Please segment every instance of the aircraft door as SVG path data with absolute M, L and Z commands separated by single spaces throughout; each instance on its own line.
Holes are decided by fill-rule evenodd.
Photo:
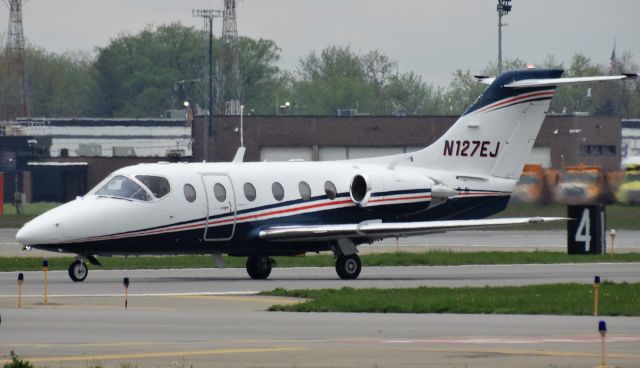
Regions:
M 219 173 L 202 174 L 201 179 L 205 189 L 205 194 L 207 214 L 207 222 L 203 237 L 205 241 L 227 241 L 232 239 L 235 231 L 237 216 L 236 197 L 231 178 L 227 174 Z

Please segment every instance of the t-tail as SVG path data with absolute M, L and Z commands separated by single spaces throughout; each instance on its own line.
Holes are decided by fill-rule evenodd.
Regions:
M 480 176 L 489 176 L 512 179 L 517 179 L 534 144 L 557 86 L 564 84 L 625 79 L 634 75 L 570 78 L 560 78 L 563 70 L 542 70 L 533 69 L 507 72 L 494 79 L 486 78 L 482 82 L 491 84 L 487 88 L 446 133 L 433 144 L 413 155 L 416 164 L 435 169 Z

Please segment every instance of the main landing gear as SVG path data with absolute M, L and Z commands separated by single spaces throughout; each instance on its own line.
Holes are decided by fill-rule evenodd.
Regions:
M 362 267 L 360 257 L 356 254 L 346 255 L 342 255 L 342 254 L 337 256 L 335 268 L 338 275 L 341 279 L 348 280 L 355 279 L 359 276 Z
M 349 239 L 338 239 L 332 249 L 336 258 L 335 268 L 338 275 L 341 279 L 348 280 L 356 279 L 361 272 L 362 266 L 360 258 L 357 254 L 357 248 L 354 242 Z
M 252 279 L 266 279 L 270 275 L 272 268 L 276 265 L 275 261 L 267 256 L 249 256 L 246 263 L 246 268 L 247 272 Z

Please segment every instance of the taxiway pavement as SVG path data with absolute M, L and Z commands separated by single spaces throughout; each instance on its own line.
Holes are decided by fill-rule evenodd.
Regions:
M 269 305 L 298 302 L 294 299 L 254 295 L 255 291 L 284 287 L 288 288 L 361 287 L 403 287 L 423 285 L 506 285 L 548 282 L 592 282 L 595 273 L 607 280 L 640 282 L 639 264 L 600 264 L 588 265 L 555 265 L 412 267 L 366 267 L 358 281 L 340 281 L 332 268 L 308 268 L 274 269 L 271 279 L 264 281 L 249 280 L 242 269 L 151 270 L 91 271 L 85 283 L 71 283 L 64 271 L 49 272 L 49 304 L 42 304 L 42 272 L 25 272 L 24 308 L 16 308 L 16 273 L 0 273 L 0 364 L 7 360 L 11 350 L 39 366 L 84 367 L 94 365 L 116 367 L 123 363 L 144 367 L 194 366 L 219 367 L 463 367 L 515 366 L 524 367 L 556 366 L 590 367 L 599 365 L 599 338 L 596 317 L 487 315 L 306 313 L 266 312 Z M 635 366 L 640 360 L 640 318 L 605 317 L 610 330 L 607 343 L 608 363 L 618 366 Z M 124 310 L 123 276 L 131 277 L 129 308 Z

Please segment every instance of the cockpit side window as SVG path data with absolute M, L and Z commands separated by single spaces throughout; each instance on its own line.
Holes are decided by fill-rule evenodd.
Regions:
M 161 198 L 167 195 L 170 191 L 170 185 L 167 179 L 162 177 L 145 175 L 137 175 L 136 178 L 137 179 L 148 188 L 151 193 L 157 198 Z
M 124 176 L 118 176 L 114 177 L 110 180 L 98 190 L 94 194 L 100 196 L 100 195 L 145 201 L 150 201 L 152 198 L 141 186 L 132 180 Z

